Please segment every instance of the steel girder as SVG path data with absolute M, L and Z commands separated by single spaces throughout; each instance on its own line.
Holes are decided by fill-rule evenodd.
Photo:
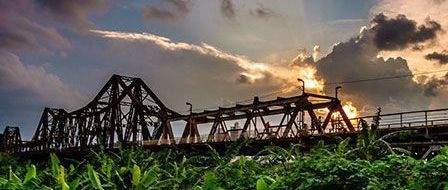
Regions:
M 261 101 L 256 96 L 251 104 L 237 104 L 236 106 L 214 110 L 206 110 L 202 112 L 182 115 L 166 107 L 162 102 L 140 78 L 113 75 L 95 97 L 85 106 L 69 113 L 63 109 L 45 108 L 35 133 L 31 141 L 25 142 L 21 146 L 23 151 L 72 150 L 82 150 L 97 146 L 101 146 L 107 149 L 113 149 L 118 142 L 125 144 L 135 144 L 140 145 L 149 143 L 155 145 L 164 145 L 187 144 L 231 141 L 240 138 L 251 138 L 259 140 L 268 140 L 272 138 L 296 138 L 312 134 L 325 133 L 329 124 L 333 122 L 331 118 L 334 112 L 338 112 L 342 118 L 341 130 L 354 131 L 353 126 L 343 110 L 340 101 L 333 97 L 309 93 L 305 93 L 300 96 L 285 98 L 279 98 L 268 101 Z M 185 126 L 180 140 L 176 142 L 171 124 L 175 121 L 185 121 Z M 197 125 L 209 125 L 210 131 L 206 138 L 202 139 Z M 229 127 L 227 123 L 236 120 L 244 120 L 242 128 Z M 315 110 L 327 109 L 325 120 L 321 122 Z M 281 119 L 275 124 L 267 118 L 278 114 Z M 22 144 L 21 140 L 7 142 Z M 304 122 L 307 117 L 310 123 Z
M 10 153 L 19 152 L 22 150 L 22 143 L 20 129 L 17 127 L 12 127 L 6 126 L 8 127 L 5 127 L 3 134 L 0 134 L 0 150 Z
M 62 109 L 45 108 L 35 134 L 30 142 L 26 143 L 26 148 L 31 151 L 75 149 L 83 149 L 95 146 L 102 146 L 105 148 L 113 148 L 117 142 L 126 143 L 137 143 L 146 140 L 151 140 L 166 144 L 174 144 L 174 136 L 168 118 L 181 115 L 166 107 L 141 79 L 122 76 L 117 75 L 113 75 L 92 101 L 82 108 L 72 112 L 67 112 Z
M 200 136 L 198 132 L 198 124 L 211 124 L 211 129 L 205 142 L 217 142 L 228 141 L 240 138 L 250 138 L 260 140 L 266 140 L 272 138 L 296 138 L 314 133 L 321 134 L 325 132 L 335 113 L 339 113 L 342 119 L 337 121 L 339 125 L 338 132 L 350 131 L 351 132 L 355 131 L 354 127 L 345 113 L 340 102 L 337 98 L 309 93 L 301 94 L 303 95 L 287 98 L 277 98 L 276 100 L 264 101 L 260 101 L 258 97 L 254 98 L 253 103 L 226 108 L 220 108 L 216 110 L 208 110 L 198 113 L 193 113 L 189 115 L 171 118 L 171 120 L 179 120 L 183 119 L 188 121 L 184 129 L 184 132 L 179 143 L 200 143 Z M 227 121 L 245 120 L 242 128 L 238 129 L 228 129 Z M 280 121 L 273 125 L 264 118 L 272 115 L 281 115 Z M 328 111 L 323 122 L 319 120 L 315 110 L 327 109 Z M 305 113 L 310 121 L 309 125 L 305 123 Z M 298 117 L 302 121 L 297 121 Z M 333 126 L 335 121 L 331 121 Z

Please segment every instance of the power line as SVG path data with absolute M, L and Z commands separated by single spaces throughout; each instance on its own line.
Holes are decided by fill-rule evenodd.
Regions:
M 355 80 L 343 81 L 333 82 L 323 83 L 323 86 L 327 86 L 339 84 L 349 84 L 366 82 L 375 81 L 387 80 L 404 78 L 416 76 L 421 75 L 431 74 L 444 72 L 448 72 L 448 69 L 444 70 L 432 71 L 426 72 L 422 72 L 410 74 L 391 76 L 382 77 L 374 78 L 368 78 Z M 220 106 L 219 106 L 200 108 L 193 109 L 193 111 L 197 111 L 211 109 L 215 109 L 221 107 L 231 106 L 236 104 L 247 103 L 253 101 L 253 98 L 249 98 L 251 99 L 247 99 L 239 101 L 233 102 Z M 280 94 L 282 94 L 285 92 L 282 90 L 278 90 L 268 93 L 267 93 L 257 97 L 264 98 L 265 98 Z
M 370 78 L 347 81 L 343 81 L 335 82 L 324 83 L 323 85 L 327 85 L 343 84 L 347 84 L 365 82 L 374 81 L 385 80 L 394 79 L 411 77 L 421 75 L 431 74 L 444 72 L 448 72 L 448 70 L 441 70 L 437 71 L 423 72 L 418 73 L 402 75 L 392 76 L 383 77 L 375 78 Z

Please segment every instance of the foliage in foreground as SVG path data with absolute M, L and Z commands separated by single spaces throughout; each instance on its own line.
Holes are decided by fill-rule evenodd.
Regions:
M 281 189 L 443 189 L 448 187 L 448 148 L 443 149 L 441 153 L 431 160 L 417 160 L 411 157 L 392 153 L 373 160 L 357 158 L 350 153 L 353 149 L 348 149 L 348 140 L 344 140 L 337 146 L 325 145 L 321 143 L 306 153 L 302 153 L 297 146 L 293 146 L 288 150 L 277 147 L 269 147 L 254 157 L 235 157 L 233 151 L 221 156 L 212 150 L 212 154 L 208 156 L 186 156 L 176 151 L 151 152 L 136 148 L 131 150 L 123 150 L 116 154 L 111 152 L 92 152 L 85 160 L 79 161 L 66 159 L 62 161 L 56 156 L 52 154 L 47 162 L 39 162 L 34 164 L 30 161 L 24 161 L 5 155 L 1 155 L 0 181 L 0 189 L 60 189 L 64 190 L 81 189 L 200 189 L 208 190 L 227 189 L 256 189 L 260 190 Z
M 246 142 L 240 141 L 231 146 L 225 154 L 219 154 L 210 147 L 210 155 L 205 156 L 186 154 L 180 151 L 170 150 L 155 152 L 134 148 L 121 150 L 117 153 L 101 151 L 97 152 L 93 151 L 83 160 L 61 159 L 52 153 L 47 162 L 40 162 L 15 158 L 5 154 L 0 154 L 0 189 L 60 189 L 64 190 L 87 189 L 133 189 L 137 190 L 146 189 L 192 189 L 196 190 L 247 189 L 267 190 L 280 189 L 348 189 L 352 190 L 361 189 L 448 189 L 448 148 L 444 148 L 439 155 L 430 160 L 418 160 L 408 156 L 406 151 L 391 147 L 386 140 L 391 137 L 402 135 L 402 132 L 393 133 L 380 137 L 374 123 L 370 129 L 364 121 L 363 128 L 359 136 L 355 147 L 349 147 L 349 139 L 345 139 L 337 145 L 325 145 L 321 142 L 309 151 L 303 153 L 300 145 L 294 145 L 287 149 L 274 146 L 268 147 L 253 157 L 236 156 L 238 151 Z

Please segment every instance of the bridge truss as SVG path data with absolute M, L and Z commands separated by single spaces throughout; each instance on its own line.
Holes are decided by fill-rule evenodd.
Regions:
M 246 138 L 265 143 L 281 140 L 294 140 L 331 134 L 355 134 L 359 129 L 360 120 L 371 120 L 375 116 L 369 116 L 361 118 L 348 118 L 341 104 L 340 100 L 334 97 L 304 92 L 299 96 L 285 98 L 279 97 L 273 100 L 263 101 L 256 96 L 251 104 L 240 104 L 230 107 L 221 107 L 217 109 L 187 114 L 180 114 L 166 107 L 148 86 L 139 78 L 113 75 L 92 101 L 80 109 L 70 112 L 63 109 L 45 108 L 34 135 L 30 141 L 25 141 L 21 139 L 19 128 L 15 127 L 7 127 L 0 137 L 0 147 L 3 151 L 16 152 L 79 151 L 101 146 L 106 149 L 114 149 L 118 143 L 150 147 L 183 146 L 192 146 L 235 141 L 241 138 Z M 448 122 L 448 110 L 441 109 L 381 115 L 382 119 L 379 127 L 384 130 L 434 126 L 446 126 Z

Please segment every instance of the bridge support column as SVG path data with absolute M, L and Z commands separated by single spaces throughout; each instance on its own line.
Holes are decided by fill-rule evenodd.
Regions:
M 182 135 L 181 139 L 179 143 L 181 144 L 185 144 L 188 141 L 190 144 L 195 143 L 201 142 L 201 138 L 195 120 L 190 117 L 187 122 Z

